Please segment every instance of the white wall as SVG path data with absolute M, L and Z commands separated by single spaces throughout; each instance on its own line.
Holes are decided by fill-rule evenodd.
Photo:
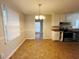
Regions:
M 46 18 L 47 19 L 43 20 L 43 39 L 52 39 L 52 36 L 51 33 L 52 35 L 51 30 L 52 25 L 51 27 L 52 19 L 51 15 L 46 15 L 45 14 Z
M 26 39 L 35 39 L 35 26 L 34 21 L 35 23 L 34 16 L 35 15 L 26 15 L 25 18 L 25 27 L 26 35 Z
M 26 38 L 29 39 L 35 39 L 35 22 L 34 15 L 26 15 L 25 25 L 26 27 Z M 43 39 L 51 39 L 51 16 L 50 15 L 46 15 L 46 19 L 44 20 L 43 21 Z

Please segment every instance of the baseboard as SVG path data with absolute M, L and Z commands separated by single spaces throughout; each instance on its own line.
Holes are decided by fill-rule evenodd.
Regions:
M 45 39 L 47 38 L 43 39 L 44 40 L 53 40 L 50 38 Z M 28 40 L 34 40 L 36 39 L 26 38 Z
M 26 38 L 26 40 L 36 40 L 34 39 Z
M 16 51 L 25 41 L 27 39 L 24 39 L 17 47 L 6 59 L 9 59 Z
M 42 39 L 45 40 L 53 40 L 51 39 Z

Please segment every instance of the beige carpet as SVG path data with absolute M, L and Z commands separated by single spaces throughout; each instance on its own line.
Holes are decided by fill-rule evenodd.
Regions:
M 26 40 L 24 43 L 16 52 L 10 59 L 79 59 L 79 42 L 54 42 L 51 40 L 43 40 L 39 41 L 31 40 Z

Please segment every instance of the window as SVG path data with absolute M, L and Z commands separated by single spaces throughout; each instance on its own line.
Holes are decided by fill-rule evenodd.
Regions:
M 19 18 L 19 14 L 14 10 L 5 6 L 2 6 L 3 19 L 4 31 L 6 44 L 7 42 L 7 41 L 16 39 L 19 35 L 20 37 L 20 27 Z
M 35 30 L 36 32 L 40 32 L 41 30 L 40 31 L 41 26 L 40 28 L 40 22 L 35 22 Z
M 76 20 L 76 28 L 79 28 L 79 20 Z
M 6 30 L 7 26 L 8 16 L 7 12 L 7 8 L 3 5 L 2 6 L 2 10 L 3 16 L 3 20 L 4 32 L 5 39 L 5 43 L 7 43 L 7 38 L 8 40 L 7 33 L 7 28 Z

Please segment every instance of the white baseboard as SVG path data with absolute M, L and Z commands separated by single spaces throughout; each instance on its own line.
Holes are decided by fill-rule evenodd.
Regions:
M 16 51 L 25 41 L 27 39 L 24 39 L 17 47 L 6 59 L 9 59 Z

